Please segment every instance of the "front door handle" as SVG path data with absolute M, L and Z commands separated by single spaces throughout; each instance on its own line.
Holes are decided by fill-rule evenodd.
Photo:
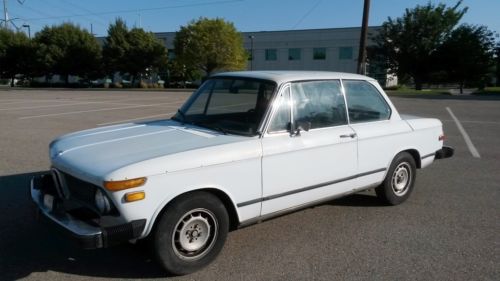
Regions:
M 340 135 L 340 138 L 355 138 L 357 135 L 354 133 L 350 133 L 352 134 L 346 134 Z

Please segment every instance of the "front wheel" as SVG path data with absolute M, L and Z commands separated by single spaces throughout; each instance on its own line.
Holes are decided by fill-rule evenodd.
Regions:
M 206 192 L 195 192 L 180 196 L 168 205 L 159 219 L 158 223 L 152 235 L 153 249 L 160 264 L 170 273 L 177 275 L 182 275 L 191 273 L 198 270 L 207 265 L 216 258 L 223 246 L 229 229 L 229 220 L 227 211 L 224 205 L 217 197 L 210 193 Z
M 377 196 L 383 201 L 391 205 L 397 205 L 402 203 L 408 199 L 413 189 L 415 181 L 416 171 L 416 166 L 414 158 L 408 152 L 400 152 L 394 159 L 382 184 L 375 189 Z

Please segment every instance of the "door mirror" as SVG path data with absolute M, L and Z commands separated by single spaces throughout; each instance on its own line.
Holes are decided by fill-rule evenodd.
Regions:
M 311 122 L 305 121 L 296 121 L 295 131 L 291 131 L 291 136 L 300 136 L 301 131 L 306 131 L 306 132 L 310 130 L 311 126 Z

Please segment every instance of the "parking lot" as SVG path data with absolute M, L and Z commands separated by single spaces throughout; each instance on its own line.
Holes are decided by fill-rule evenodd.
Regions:
M 29 180 L 32 176 L 49 168 L 48 143 L 57 136 L 74 131 L 101 126 L 142 120 L 167 118 L 174 113 L 191 92 L 148 91 L 50 90 L 0 90 L 0 280 L 13 280 L 23 278 L 35 280 L 62 280 L 164 278 L 179 280 L 500 280 L 500 98 L 471 96 L 400 96 L 391 98 L 401 113 L 438 118 L 443 121 L 447 145 L 455 147 L 455 157 L 440 161 L 418 172 L 415 190 L 409 200 L 402 205 L 391 207 L 380 204 L 371 190 L 231 232 L 224 248 L 217 260 L 205 269 L 185 277 L 167 277 L 152 259 L 143 244 L 121 246 L 108 249 L 88 251 L 78 249 L 65 239 L 47 230 L 35 218 L 28 195 Z

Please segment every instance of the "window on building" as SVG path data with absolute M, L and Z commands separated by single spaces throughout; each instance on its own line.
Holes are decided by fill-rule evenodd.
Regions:
M 365 81 L 347 80 L 343 80 L 343 84 L 345 89 L 348 108 L 350 121 L 352 123 L 386 120 L 390 117 L 391 111 L 390 107 L 377 89 L 371 84 Z
M 275 49 L 266 49 L 265 52 L 265 60 L 268 61 L 276 61 L 277 59 L 277 50 Z
M 299 48 L 290 48 L 288 51 L 288 56 L 289 60 L 300 60 L 301 58 L 301 49 Z
M 316 60 L 325 60 L 326 58 L 326 48 L 314 48 L 313 51 L 313 59 Z
M 351 47 L 340 47 L 339 50 L 339 59 L 342 60 L 353 59 L 353 48 Z

